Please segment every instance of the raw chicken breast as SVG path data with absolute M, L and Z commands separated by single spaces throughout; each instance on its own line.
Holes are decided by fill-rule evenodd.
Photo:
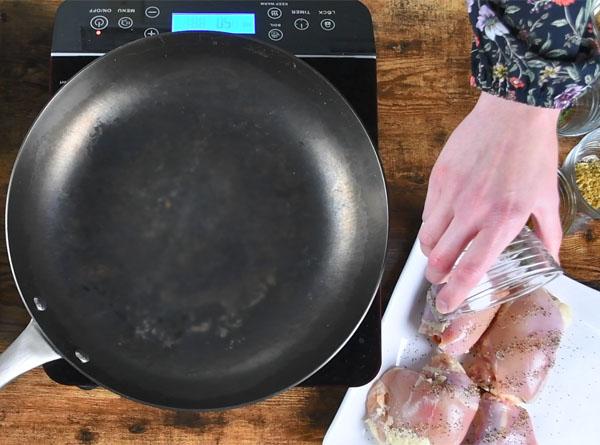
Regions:
M 467 436 L 463 442 L 464 445 L 537 445 L 530 417 L 525 409 L 517 406 L 508 401 L 496 397 L 486 392 L 482 397 L 479 404 L 479 408 L 469 430 Z
M 460 444 L 466 434 L 477 409 L 479 398 L 479 390 L 471 381 L 460 364 L 451 356 L 438 353 L 420 373 L 403 368 L 391 368 L 373 385 L 368 394 L 366 406 L 366 423 L 379 444 L 394 445 L 447 445 Z
M 433 313 L 430 303 L 431 298 L 428 296 L 421 322 L 419 329 L 419 333 L 426 335 L 443 351 L 451 355 L 456 356 L 468 352 L 481 336 L 490 324 L 500 306 L 490 308 L 483 311 L 475 312 L 459 315 L 447 321 L 439 322 Z M 430 287 L 428 294 L 432 291 Z
M 504 305 L 499 310 L 492 324 L 473 349 L 474 357 L 467 367 L 468 374 L 477 384 L 495 394 L 513 398 L 517 401 L 531 401 L 540 389 L 554 363 L 556 351 L 569 318 L 568 307 L 542 289 L 540 289 L 526 296 Z

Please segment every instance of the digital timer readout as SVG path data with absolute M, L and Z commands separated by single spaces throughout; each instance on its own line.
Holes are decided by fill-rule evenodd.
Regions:
M 172 13 L 172 32 L 189 31 L 213 31 L 240 34 L 255 34 L 255 14 L 251 13 Z

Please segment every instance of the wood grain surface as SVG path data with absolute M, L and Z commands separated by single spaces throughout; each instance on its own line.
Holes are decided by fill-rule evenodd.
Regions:
M 464 9 L 464 0 L 367 0 L 375 25 L 378 52 L 380 151 L 389 186 L 391 225 L 389 252 L 383 287 L 385 295 L 389 294 L 402 268 L 419 226 L 429 172 L 447 137 L 474 104 L 478 93 L 468 86 L 470 30 Z M 0 392 L 0 444 L 116 444 L 125 443 L 180 444 L 319 444 L 343 396 L 344 388 L 295 388 L 261 403 L 228 411 L 202 414 L 161 410 L 136 404 L 103 390 L 85 391 L 53 384 L 39 368 L 18 379 Z M 2 214 L 11 169 L 21 142 L 34 119 L 48 99 L 49 56 L 54 13 L 60 0 L 0 1 L 0 198 Z M 566 238 L 562 250 L 563 265 L 569 276 L 600 289 L 600 224 Z M 0 245 L 0 350 L 5 349 L 27 323 L 29 317 L 21 304 L 11 274 L 3 241 Z M 578 141 L 573 139 L 561 140 L 562 157 Z

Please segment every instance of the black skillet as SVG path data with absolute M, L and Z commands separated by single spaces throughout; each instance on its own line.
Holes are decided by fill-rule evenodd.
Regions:
M 375 150 L 362 124 L 342 96 L 319 74 L 297 58 L 277 48 L 237 36 L 201 33 L 178 33 L 140 40 L 116 49 L 84 69 L 54 97 L 35 122 L 18 155 L 10 185 L 7 207 L 7 238 L 14 275 L 24 302 L 36 322 L 28 329 L 41 333 L 53 350 L 94 381 L 111 390 L 144 403 L 182 409 L 210 409 L 234 406 L 266 397 L 301 381 L 323 366 L 347 341 L 367 311 L 380 281 L 387 240 L 388 215 L 384 180 Z M 20 349 L 21 340 L 4 359 L 3 370 Z

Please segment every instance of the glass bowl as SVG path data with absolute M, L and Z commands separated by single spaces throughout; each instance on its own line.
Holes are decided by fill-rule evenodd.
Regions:
M 559 116 L 557 127 L 557 131 L 560 136 L 571 137 L 581 136 L 599 127 L 600 127 L 600 84 L 596 83 L 590 87 L 581 95 L 575 99 L 571 106 L 562 110 Z
M 568 137 L 581 136 L 595 129 L 600 127 L 600 84 L 597 79 L 583 94 L 577 97 L 570 107 L 563 109 L 560 114 L 557 126 L 557 130 L 559 135 Z M 587 7 L 591 10 L 593 30 L 596 40 L 600 40 L 600 0 L 594 0 L 588 3 Z
M 440 314 L 435 307 L 435 298 L 445 284 L 433 284 L 428 295 L 428 304 L 433 315 L 440 322 L 449 320 L 461 314 L 481 311 L 504 303 L 526 295 L 545 285 L 563 273 L 562 269 L 544 247 L 540 239 L 528 227 L 524 227 L 517 237 L 505 248 L 496 261 L 476 287 L 472 290 L 462 304 L 453 312 L 449 314 Z M 461 263 L 459 258 L 457 264 Z
M 600 209 L 592 207 L 584 198 L 577 184 L 575 167 L 578 162 L 594 159 L 600 159 L 600 129 L 597 129 L 585 136 L 570 152 L 567 156 L 561 168 L 563 174 L 568 184 L 572 190 L 573 197 L 575 201 L 576 213 L 574 225 L 577 228 L 593 219 L 600 219 Z
M 559 168 L 558 173 L 558 182 L 560 203 L 559 212 L 562 230 L 563 230 L 563 234 L 568 234 L 573 226 L 577 212 L 577 197 L 574 189 L 562 171 Z

